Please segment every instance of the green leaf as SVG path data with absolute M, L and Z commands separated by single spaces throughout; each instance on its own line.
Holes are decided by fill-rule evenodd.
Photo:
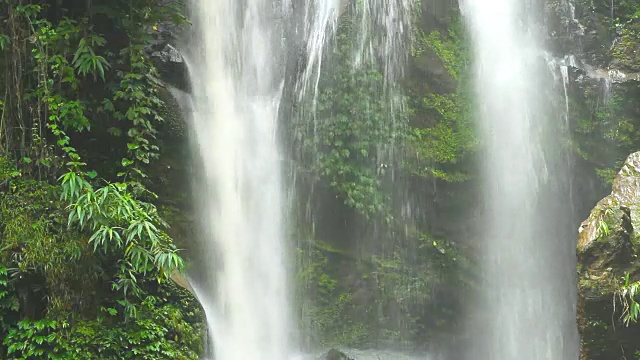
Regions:
M 10 42 L 10 37 L 5 34 L 0 34 L 0 51 L 1 51 L 5 50 L 7 46 Z

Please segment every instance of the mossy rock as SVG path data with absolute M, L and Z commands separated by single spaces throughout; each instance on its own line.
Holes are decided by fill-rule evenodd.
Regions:
M 640 201 L 640 151 L 629 156 L 614 181 L 611 194 L 600 201 L 579 228 L 578 251 L 579 298 L 579 316 L 578 320 L 580 328 L 583 360 L 612 359 L 640 350 L 640 343 L 634 340 L 640 338 L 640 327 L 635 325 L 627 327 L 620 321 L 623 307 L 617 294 L 621 284 L 621 279 L 628 273 L 633 281 L 640 279 L 640 261 L 637 256 L 640 215 L 638 208 Z

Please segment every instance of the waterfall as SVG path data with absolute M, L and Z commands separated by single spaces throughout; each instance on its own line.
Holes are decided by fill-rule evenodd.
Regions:
M 189 48 L 189 58 L 194 104 L 192 118 L 196 143 L 204 168 L 203 184 L 196 189 L 196 196 L 202 199 L 200 220 L 205 242 L 201 259 L 205 281 L 194 285 L 205 310 L 212 346 L 207 357 L 217 360 L 261 359 L 287 359 L 290 355 L 291 325 L 287 275 L 288 259 L 284 228 L 284 189 L 281 172 L 282 156 L 278 139 L 278 112 L 284 79 L 283 21 L 285 4 L 268 0 L 194 0 L 191 5 L 194 25 L 194 35 Z
M 495 0 L 489 4 L 483 0 L 465 0 L 462 8 L 474 45 L 477 102 L 479 114 L 479 129 L 483 144 L 482 158 L 484 215 L 480 240 L 482 277 L 480 301 L 473 304 L 474 323 L 470 331 L 475 341 L 467 359 L 506 360 L 574 360 L 578 358 L 578 344 L 575 301 L 575 231 L 571 228 L 570 201 L 567 197 L 567 173 L 563 151 L 567 131 L 562 109 L 557 109 L 552 98 L 563 96 L 553 92 L 553 79 L 545 63 L 540 22 L 536 15 L 542 12 L 542 2 L 519 0 Z
M 218 360 L 263 359 L 278 360 L 290 358 L 298 352 L 297 344 L 298 332 L 292 315 L 295 304 L 290 295 L 289 272 L 292 262 L 288 256 L 287 228 L 291 225 L 289 204 L 294 186 L 285 176 L 294 157 L 283 150 L 291 126 L 286 107 L 312 99 L 313 106 L 301 116 L 306 128 L 315 128 L 315 106 L 318 89 L 337 29 L 338 19 L 350 10 L 360 22 L 355 37 L 360 47 L 353 55 L 355 66 L 378 64 L 385 71 L 387 88 L 391 88 L 401 74 L 401 64 L 407 51 L 399 51 L 406 36 L 411 0 L 380 1 L 310 0 L 295 2 L 287 0 L 191 0 L 190 7 L 193 29 L 185 57 L 190 70 L 193 93 L 189 107 L 193 147 L 202 164 L 201 174 L 195 182 L 195 200 L 199 207 L 200 250 L 194 262 L 193 287 L 205 311 L 209 333 L 207 358 Z M 304 133 L 312 138 L 316 133 Z

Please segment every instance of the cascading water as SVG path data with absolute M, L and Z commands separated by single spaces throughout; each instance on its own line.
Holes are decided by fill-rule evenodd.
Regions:
M 474 44 L 477 98 L 481 137 L 484 143 L 483 168 L 485 213 L 481 239 L 482 266 L 481 301 L 474 303 L 478 324 L 471 325 L 471 336 L 475 339 L 469 359 L 504 360 L 520 359 L 527 360 L 573 360 L 578 358 L 578 342 L 575 318 L 575 268 L 574 233 L 570 225 L 570 202 L 567 198 L 566 184 L 568 176 L 564 167 L 566 157 L 562 155 L 562 138 L 567 130 L 560 111 L 554 111 L 552 78 L 544 59 L 538 24 L 535 14 L 541 12 L 536 1 L 512 0 L 495 0 L 489 4 L 484 0 L 465 0 L 462 9 L 469 26 Z
M 202 199 L 201 222 L 206 240 L 200 262 L 206 279 L 194 286 L 206 313 L 212 345 L 208 357 L 218 360 L 262 359 L 287 359 L 290 355 L 291 323 L 287 279 L 287 252 L 284 231 L 283 185 L 281 177 L 281 154 L 278 142 L 277 118 L 284 78 L 282 37 L 283 12 L 278 3 L 268 0 L 194 0 L 191 5 L 195 30 L 190 49 L 189 60 L 193 92 L 193 123 L 197 146 L 204 165 L 204 184 L 197 191 L 197 196 Z
M 196 199 L 200 204 L 200 223 L 203 240 L 192 285 L 206 312 L 211 344 L 206 357 L 217 360 L 288 359 L 295 353 L 296 327 L 291 319 L 292 303 L 289 295 L 287 246 L 285 232 L 288 210 L 284 204 L 292 186 L 283 180 L 284 162 L 290 156 L 282 151 L 279 139 L 289 131 L 287 113 L 281 109 L 289 101 L 302 103 L 311 97 L 313 105 L 304 113 L 305 129 L 315 129 L 315 106 L 329 46 L 336 33 L 339 17 L 350 9 L 360 21 L 355 37 L 360 47 L 353 54 L 355 66 L 371 65 L 379 60 L 386 76 L 386 88 L 390 88 L 400 75 L 400 67 L 405 51 L 400 51 L 408 24 L 411 0 L 349 2 L 345 0 L 308 0 L 300 2 L 261 0 L 192 0 L 191 8 L 194 30 L 187 56 L 193 91 L 191 108 L 195 149 L 203 164 L 202 178 L 196 187 Z M 316 136 L 314 131 L 303 136 Z

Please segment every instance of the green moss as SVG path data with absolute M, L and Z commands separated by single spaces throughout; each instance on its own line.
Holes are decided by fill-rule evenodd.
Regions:
M 437 88 L 432 88 L 419 83 L 411 84 L 410 88 L 411 124 L 407 141 L 408 147 L 405 167 L 407 171 L 419 177 L 434 178 L 450 182 L 459 182 L 469 179 L 463 165 L 465 160 L 476 149 L 477 143 L 473 122 L 473 106 L 468 68 L 470 54 L 467 48 L 467 40 L 462 26 L 459 20 L 454 22 L 448 33 L 444 34 L 436 30 L 427 35 L 416 30 L 416 39 L 412 53 L 414 62 L 421 62 L 420 58 L 427 52 L 433 53 L 451 77 L 458 85 L 454 92 Z
M 303 290 L 302 297 L 307 300 L 302 307 L 302 318 L 306 320 L 307 330 L 313 344 L 327 346 L 373 346 L 379 341 L 393 342 L 397 344 L 428 344 L 437 336 L 450 332 L 456 325 L 454 312 L 441 306 L 433 307 L 431 295 L 441 286 L 451 286 L 450 281 L 460 281 L 458 271 L 462 271 L 464 260 L 455 247 L 446 242 L 423 235 L 418 241 L 424 243 L 409 256 L 400 248 L 387 255 L 364 259 L 355 257 L 346 252 L 312 241 L 304 244 L 298 254 L 300 266 L 297 279 Z M 429 323 L 424 322 L 425 317 L 429 317 Z M 457 287 L 462 287 L 463 283 L 457 283 Z
M 339 263 L 347 259 L 355 261 L 346 254 L 327 246 L 311 243 L 311 250 L 299 253 L 303 265 L 297 279 L 303 286 L 306 297 L 309 302 L 303 306 L 303 317 L 307 324 L 307 333 L 312 336 L 313 344 L 323 346 L 349 346 L 356 347 L 369 345 L 376 339 L 377 326 L 370 322 L 371 304 L 363 306 L 355 303 L 354 294 L 358 289 L 350 287 L 340 275 Z
M 418 56 L 429 50 L 433 51 L 438 58 L 442 61 L 444 67 L 454 79 L 458 80 L 465 75 L 469 61 L 469 54 L 465 45 L 466 40 L 464 36 L 464 32 L 462 22 L 458 19 L 451 24 L 447 34 L 443 34 L 439 31 L 433 31 L 427 35 L 420 30 L 416 30 L 416 41 L 412 50 L 412 56 Z
M 617 5 L 617 17 L 615 27 L 619 34 L 617 41 L 611 51 L 613 62 L 617 68 L 629 71 L 640 71 L 640 54 L 637 50 L 640 45 L 640 3 L 632 0 L 620 1 Z

